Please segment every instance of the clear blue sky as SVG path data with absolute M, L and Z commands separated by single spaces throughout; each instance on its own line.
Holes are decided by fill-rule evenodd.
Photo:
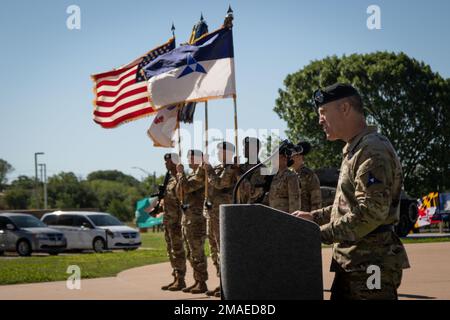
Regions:
M 21 174 L 34 175 L 34 151 L 46 152 L 41 161 L 47 163 L 49 175 L 64 171 L 71 171 L 84 177 L 93 170 L 106 169 L 117 169 L 141 179 L 143 173 L 131 168 L 135 166 L 159 173 L 164 171 L 162 157 L 166 150 L 154 148 L 145 133 L 153 118 L 145 118 L 111 130 L 102 129 L 92 121 L 92 84 L 89 75 L 125 64 L 148 50 L 164 42 L 171 36 L 170 23 L 175 22 L 178 43 L 187 40 L 192 27 L 202 11 L 211 30 L 221 25 L 229 3 L 235 11 L 235 56 L 238 99 L 239 125 L 243 128 L 287 129 L 285 123 L 272 111 L 278 90 L 287 74 L 298 70 L 313 60 L 336 54 L 366 53 L 379 50 L 402 51 L 415 58 L 426 62 L 444 77 L 450 77 L 450 43 L 448 36 L 450 29 L 450 0 L 411 1 L 353 0 L 231 1 L 78 0 L 45 0 L 39 1 L 5 0 L 0 3 L 0 93 L 0 156 L 14 166 L 15 171 L 9 176 L 10 180 Z M 233 128 L 232 100 L 210 102 L 210 127 L 222 129 Z M 81 9 L 81 30 L 68 30 L 66 26 L 66 7 L 76 3 Z M 371 31 L 366 27 L 367 7 L 372 4 L 380 5 L 382 29 Z M 202 109 L 195 117 L 200 120 L 204 118 Z

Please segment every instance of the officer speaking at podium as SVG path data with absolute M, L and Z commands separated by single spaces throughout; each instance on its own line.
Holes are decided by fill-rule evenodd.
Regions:
M 357 90 L 350 85 L 338 83 L 323 89 L 316 90 L 313 97 L 319 114 L 319 121 L 329 141 L 342 140 L 346 142 L 336 194 L 333 205 L 310 212 L 296 211 L 293 215 L 315 222 L 320 225 L 322 243 L 334 245 L 331 269 L 335 276 L 331 290 L 331 300 L 354 299 L 375 299 L 392 300 L 397 299 L 397 290 L 401 282 L 402 270 L 410 267 L 405 249 L 400 240 L 394 232 L 394 226 L 398 221 L 399 215 L 400 195 L 402 187 L 402 171 L 400 162 L 393 147 L 387 138 L 377 132 L 376 128 L 367 125 L 364 114 L 362 100 Z

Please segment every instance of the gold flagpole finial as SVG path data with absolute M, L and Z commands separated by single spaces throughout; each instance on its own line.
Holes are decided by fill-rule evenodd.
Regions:
M 227 11 L 227 15 L 225 17 L 224 23 L 224 27 L 228 28 L 232 28 L 233 26 L 233 21 L 234 17 L 233 13 L 234 13 L 231 7 L 231 5 L 229 5 L 229 7 Z
M 173 22 L 172 23 L 171 29 L 173 37 L 175 38 L 175 31 L 176 29 Z

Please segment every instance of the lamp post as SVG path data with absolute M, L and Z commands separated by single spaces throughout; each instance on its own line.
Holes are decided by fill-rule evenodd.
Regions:
M 131 168 L 133 169 L 137 169 L 143 172 L 149 176 L 152 174 L 150 173 L 144 169 L 140 167 L 135 166 Z
M 37 167 L 38 167 L 37 159 L 39 155 L 44 155 L 44 152 L 38 152 L 34 153 L 35 171 L 35 197 L 37 201 L 37 206 L 39 206 L 39 203 L 38 198 L 39 200 L 38 191 L 38 171 Z
M 44 152 L 36 152 L 35 154 L 34 152 L 35 168 L 35 183 L 39 182 L 38 181 L 38 171 L 37 167 L 38 167 L 37 161 L 37 157 L 40 155 L 44 155 Z
M 132 168 L 132 169 L 136 169 L 141 171 L 145 173 L 146 175 L 147 173 L 147 177 L 153 176 L 153 187 L 154 191 L 157 190 L 156 183 L 156 172 L 152 172 L 154 173 L 152 174 L 146 170 L 140 167 L 135 166 L 133 167 Z
M 41 171 L 41 179 L 43 183 L 44 195 L 44 209 L 47 209 L 48 202 L 47 189 L 47 179 L 46 168 L 46 164 L 39 164 Z

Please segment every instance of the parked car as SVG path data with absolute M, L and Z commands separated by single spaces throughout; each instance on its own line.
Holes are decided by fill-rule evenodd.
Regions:
M 67 239 L 67 250 L 92 250 L 99 252 L 110 249 L 136 250 L 141 244 L 140 234 L 137 230 L 127 226 L 116 218 L 108 213 L 94 212 L 56 211 L 44 215 L 41 220 L 48 225 L 58 230 L 64 234 Z
M 34 252 L 44 252 L 52 255 L 56 255 L 63 251 L 66 247 L 67 243 L 66 239 L 60 231 L 50 228 L 37 218 L 29 214 L 9 213 L 0 213 L 0 256 L 6 251 L 15 251 L 21 256 L 30 256 Z
M 399 221 L 395 227 L 395 231 L 399 237 L 406 237 L 413 229 L 418 217 L 418 213 L 417 200 L 409 196 L 406 192 L 402 191 L 401 195 L 400 204 L 400 212 Z
M 395 227 L 395 231 L 398 236 L 403 237 L 407 236 L 413 229 L 418 217 L 417 200 L 411 197 L 404 191 L 402 191 L 400 201 L 400 210 L 399 221 Z M 318 176 L 321 184 L 322 204 L 324 207 L 333 204 L 339 177 L 339 170 L 336 168 L 327 168 L 316 170 Z

